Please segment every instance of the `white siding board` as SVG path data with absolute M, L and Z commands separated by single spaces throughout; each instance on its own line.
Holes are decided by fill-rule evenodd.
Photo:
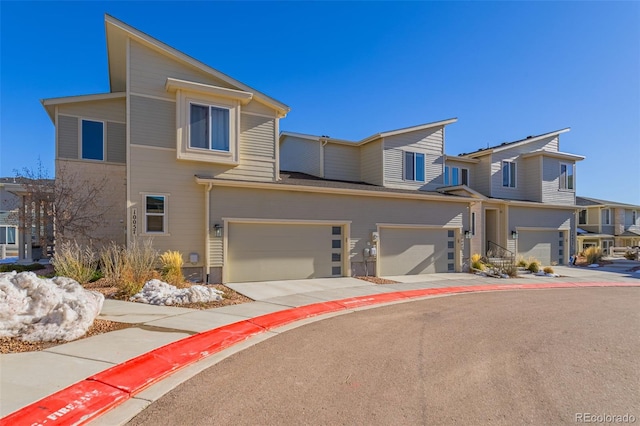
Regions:
M 59 114 L 76 116 L 89 119 L 112 121 L 125 123 L 126 119 L 126 103 L 123 97 L 122 99 L 110 99 L 95 101 L 89 101 L 73 103 L 61 104 L 57 106 Z
M 264 157 L 267 159 L 275 159 L 275 142 L 276 138 L 275 131 L 275 118 L 270 118 L 246 114 L 241 114 L 240 131 L 240 140 L 239 147 L 240 157 L 247 156 L 255 156 Z
M 543 169 L 542 179 L 538 180 L 542 182 L 542 202 L 557 204 L 564 204 L 571 205 L 575 204 L 575 192 L 572 190 L 560 190 L 560 163 L 574 164 L 554 158 L 545 157 L 542 159 Z
M 324 151 L 324 178 L 333 180 L 354 181 L 360 181 L 360 152 L 359 147 L 354 147 L 328 143 L 323 147 Z
M 130 105 L 131 109 L 130 120 L 131 144 L 169 148 L 176 149 L 176 103 L 174 102 L 132 95 L 130 96 Z
M 443 149 L 444 145 L 444 132 L 443 127 L 438 127 L 411 132 L 384 138 L 384 185 L 388 187 L 410 189 L 433 190 L 443 185 L 443 176 L 442 176 L 444 161 Z M 425 154 L 425 182 L 404 181 L 403 176 L 403 163 L 404 151 L 416 152 Z
M 117 163 L 126 163 L 126 125 L 122 123 L 107 122 L 106 125 L 107 132 L 106 155 L 106 161 Z
M 542 190 L 541 185 L 542 178 L 541 173 L 541 157 L 526 158 L 522 161 L 523 175 L 522 187 L 524 194 L 524 198 L 531 201 L 542 202 L 541 194 Z
M 367 183 L 381 186 L 384 184 L 383 165 L 383 143 L 381 139 L 361 146 L 360 151 L 361 155 L 360 162 L 360 171 L 361 175 L 360 180 Z
M 286 171 L 306 173 L 314 176 L 321 177 L 322 175 L 320 155 L 321 149 L 321 143 L 317 141 L 287 136 L 280 145 L 280 169 Z
M 130 91 L 133 93 L 138 93 L 174 99 L 176 97 L 165 90 L 166 79 L 169 77 L 227 88 L 236 88 L 227 83 L 203 72 L 192 66 L 171 58 L 137 42 L 132 40 L 131 45 L 130 74 Z
M 79 122 L 77 117 L 73 117 L 61 115 L 58 115 L 57 138 L 57 155 L 59 158 L 74 159 L 78 159 L 79 153 L 78 151 L 79 147 L 78 140 Z

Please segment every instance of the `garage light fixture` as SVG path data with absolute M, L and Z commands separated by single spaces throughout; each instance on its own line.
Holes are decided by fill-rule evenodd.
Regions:
M 513 240 L 518 239 L 518 232 L 514 230 L 514 231 L 511 232 L 511 236 Z
M 214 236 L 217 237 L 222 237 L 223 228 L 222 227 L 220 224 L 215 224 L 214 227 Z
M 470 239 L 472 238 L 472 234 L 471 231 L 466 230 L 465 232 L 464 230 L 464 235 L 465 239 Z

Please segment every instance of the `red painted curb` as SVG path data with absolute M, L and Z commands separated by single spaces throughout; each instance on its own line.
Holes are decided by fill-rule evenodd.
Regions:
M 35 426 L 52 425 L 68 425 L 83 424 L 129 399 L 130 394 L 104 384 L 83 380 L 41 400 L 0 419 L 0 425 L 4 426 L 25 425 Z
M 376 294 L 308 305 L 263 315 L 199 333 L 161 347 L 103 371 L 25 407 L 1 419 L 0 426 L 19 425 L 39 426 L 44 425 L 82 425 L 100 415 L 176 371 L 206 357 L 263 332 L 303 319 L 343 310 L 443 294 L 459 294 L 473 292 L 538 289 L 589 287 L 639 287 L 640 283 L 574 283 L 542 283 L 466 286 L 422 289 Z

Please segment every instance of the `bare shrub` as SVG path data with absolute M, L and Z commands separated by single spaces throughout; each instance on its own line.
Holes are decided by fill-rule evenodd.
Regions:
M 59 246 L 51 262 L 57 275 L 71 278 L 82 284 L 89 282 L 96 274 L 98 263 L 98 257 L 93 249 L 89 246 L 82 247 L 75 241 L 66 241 Z

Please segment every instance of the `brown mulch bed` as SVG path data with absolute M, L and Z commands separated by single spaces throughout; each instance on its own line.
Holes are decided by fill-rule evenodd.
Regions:
M 353 277 L 355 278 L 366 281 L 376 284 L 398 284 L 399 282 L 382 278 L 370 276 L 357 276 Z
M 253 300 L 221 284 L 214 284 L 213 287 L 224 293 L 222 301 L 176 305 L 176 306 L 181 307 L 201 310 L 252 302 Z M 26 352 L 39 351 L 69 342 L 65 341 L 41 342 L 25 342 L 17 338 L 0 338 L 0 354 L 4 354 Z M 95 319 L 93 324 L 85 335 L 77 340 L 134 326 L 136 324 L 123 323 L 99 319 Z M 102 279 L 95 282 L 83 285 L 84 289 L 100 292 L 107 298 L 119 300 L 126 300 L 126 297 L 118 293 L 118 288 L 109 284 L 106 280 Z M 53 268 L 42 269 L 34 272 L 39 275 L 44 275 L 51 272 Z

